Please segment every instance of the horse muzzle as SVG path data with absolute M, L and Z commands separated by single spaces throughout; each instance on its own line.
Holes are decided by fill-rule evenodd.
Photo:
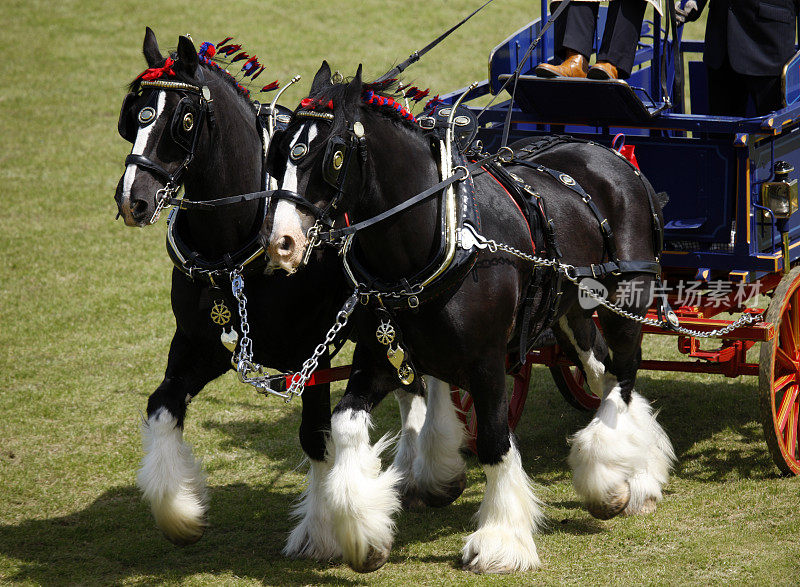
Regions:
M 307 248 L 311 245 L 307 236 L 309 229 L 315 224 L 315 218 L 303 211 L 291 201 L 280 199 L 273 207 L 262 228 L 262 235 L 267 254 L 270 260 L 269 267 L 273 269 L 280 268 L 291 274 L 302 266 Z

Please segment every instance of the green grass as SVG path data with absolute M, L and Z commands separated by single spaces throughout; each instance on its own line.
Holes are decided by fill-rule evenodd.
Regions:
M 545 369 L 538 368 L 519 430 L 524 467 L 540 485 L 551 525 L 537 540 L 544 567 L 535 573 L 504 577 L 476 577 L 459 570 L 457 554 L 483 493 L 483 476 L 474 458 L 469 459 L 469 489 L 451 508 L 399 515 L 396 543 L 389 563 L 376 574 L 361 577 L 342 566 L 284 559 L 279 553 L 291 524 L 287 514 L 303 483 L 302 455 L 296 435 L 300 407 L 260 397 L 228 375 L 210 385 L 191 406 L 185 434 L 205 463 L 211 492 L 210 529 L 193 547 L 175 548 L 158 534 L 133 482 L 140 457 L 139 415 L 161 378 L 174 325 L 169 306 L 170 263 L 163 250 L 164 224 L 148 230 L 131 230 L 114 221 L 113 192 L 129 147 L 115 134 L 118 109 L 127 82 L 145 67 L 140 54 L 144 25 L 153 26 L 164 49 L 175 46 L 178 33 L 191 32 L 197 42 L 233 34 L 270 66 L 261 78 L 286 80 L 299 71 L 306 79 L 285 99 L 288 105 L 299 99 L 323 57 L 347 76 L 363 61 L 367 75 L 381 73 L 425 44 L 474 6 L 475 2 L 428 0 L 339 3 L 173 1 L 164 9 L 140 2 L 4 1 L 6 57 L 0 72 L 0 414 L 0 582 L 34 584 L 466 584 L 795 583 L 798 569 L 797 480 L 780 478 L 766 451 L 759 423 L 755 381 L 698 375 L 642 373 L 638 387 L 655 401 L 681 459 L 663 504 L 655 516 L 598 523 L 580 508 L 570 484 L 566 438 L 588 420 L 562 402 Z M 489 49 L 536 14 L 531 2 L 502 0 L 407 72 L 409 81 L 441 93 L 485 77 Z M 394 402 L 389 399 L 376 409 L 376 435 L 399 426 Z M 646 357 L 674 357 L 673 339 L 646 340 Z

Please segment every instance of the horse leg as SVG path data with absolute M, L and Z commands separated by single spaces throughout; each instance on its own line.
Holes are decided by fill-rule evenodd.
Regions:
M 432 377 L 426 377 L 427 389 L 427 410 L 424 424 L 419 435 L 418 451 L 413 463 L 413 479 L 420 498 L 425 505 L 436 507 L 442 507 L 451 503 L 460 496 L 466 485 L 465 464 L 460 452 L 464 439 L 464 427 L 457 415 L 450 397 L 450 385 Z
M 158 526 L 169 540 L 179 545 L 192 544 L 202 537 L 206 526 L 205 516 L 207 508 L 205 476 L 189 445 L 183 441 L 183 425 L 188 403 L 210 381 L 224 373 L 228 368 L 224 354 L 199 354 L 196 346 L 178 329 L 172 341 L 164 380 L 148 399 L 147 418 L 142 421 L 142 434 L 144 454 L 137 476 L 137 483 L 149 503 Z
M 641 328 L 638 324 L 600 308 L 597 313 L 604 331 L 613 335 L 605 342 L 590 317 L 577 310 L 572 310 L 558 322 L 557 333 L 560 342 L 568 348 L 572 345 L 574 357 L 585 373 L 592 391 L 603 398 L 595 416 L 587 426 L 572 437 L 569 462 L 573 470 L 573 485 L 592 515 L 600 519 L 608 519 L 620 513 L 642 513 L 653 510 L 661 494 L 660 488 L 666 481 L 674 455 L 667 436 L 656 421 L 648 402 L 633 390 L 640 359 L 640 342 Z M 639 315 L 645 311 L 644 306 L 627 308 Z
M 668 436 L 657 420 L 650 402 L 634 390 L 635 379 L 641 358 L 641 326 L 605 309 L 597 313 L 604 332 L 613 333 L 607 339 L 609 347 L 608 372 L 615 380 L 615 384 L 607 395 L 619 414 L 628 416 L 631 428 L 635 431 L 630 441 L 630 451 L 635 453 L 637 465 L 629 479 L 631 496 L 629 504 L 624 511 L 625 515 L 646 514 L 655 511 L 656 505 L 662 498 L 662 488 L 667 482 L 676 458 L 672 444 Z
M 419 436 L 427 417 L 427 410 L 426 399 L 419 395 L 400 389 L 395 389 L 394 394 L 400 408 L 401 430 L 393 466 L 403 477 L 399 488 L 403 509 L 421 509 L 425 504 L 420 497 L 413 473 L 413 466 L 418 453 Z
M 477 514 L 478 529 L 468 537 L 462 551 L 462 560 L 465 568 L 476 573 L 500 573 L 536 569 L 540 563 L 533 536 L 544 516 L 529 479 L 523 469 L 519 452 L 509 430 L 507 417 L 508 405 L 505 389 L 504 357 L 496 357 L 492 363 L 487 362 L 474 367 L 470 379 L 470 389 L 474 402 L 477 420 L 477 451 L 487 479 L 485 493 Z
M 302 417 L 299 436 L 301 445 L 310 462 L 310 467 L 307 477 L 307 483 L 299 501 L 292 511 L 292 516 L 300 520 L 291 532 L 283 551 L 285 555 L 294 558 L 304 557 L 320 560 L 328 560 L 341 556 L 341 551 L 332 532 L 332 520 L 322 498 L 322 484 L 331 469 L 330 461 L 326 457 L 326 443 L 330 430 L 331 415 L 330 400 L 330 384 L 318 386 L 302 395 Z M 320 367 L 326 368 L 330 365 L 329 357 L 320 362 Z
M 354 354 L 353 369 L 345 395 L 333 411 L 328 453 L 332 461 L 331 468 L 322 486 L 326 507 L 330 514 L 336 539 L 345 561 L 357 572 L 371 572 L 382 566 L 388 558 L 393 540 L 394 524 L 392 516 L 401 508 L 398 489 L 401 482 L 401 473 L 393 466 L 382 472 L 380 454 L 392 443 L 388 433 L 371 446 L 369 441 L 370 411 L 384 396 L 396 386 L 396 379 L 390 374 L 383 375 L 373 372 L 371 359 L 359 343 Z

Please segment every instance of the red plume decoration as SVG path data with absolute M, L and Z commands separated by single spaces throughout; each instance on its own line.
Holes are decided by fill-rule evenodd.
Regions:
M 280 81 L 276 80 L 272 82 L 263 87 L 260 91 L 263 92 L 267 92 L 272 91 L 278 88 L 279 86 L 279 82 Z
M 138 80 L 146 81 L 160 78 L 164 76 L 174 76 L 175 72 L 172 68 L 175 62 L 170 58 L 168 56 L 163 67 L 157 68 L 151 68 L 146 70 L 138 76 Z

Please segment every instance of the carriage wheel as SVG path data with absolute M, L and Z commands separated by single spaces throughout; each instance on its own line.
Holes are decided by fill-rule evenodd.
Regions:
M 456 408 L 458 417 L 464 423 L 467 437 L 467 447 L 476 454 L 476 438 L 477 424 L 473 401 L 468 392 L 454 387 L 451 392 L 451 399 Z M 522 367 L 518 373 L 514 375 L 514 386 L 509 403 L 508 420 L 510 429 L 514 430 L 520 420 L 527 396 L 531 373 L 531 363 Z
M 574 366 L 553 366 L 549 368 L 558 389 L 566 401 L 575 408 L 582 411 L 596 411 L 600 404 L 601 400 L 598 396 L 591 392 L 583 374 L 580 369 Z
M 762 343 L 760 355 L 759 386 L 761 419 L 767 444 L 773 459 L 780 470 L 787 475 L 800 475 L 800 447 L 798 443 L 798 425 L 800 418 L 800 268 L 795 268 L 781 280 L 773 295 L 765 317 L 766 322 L 774 324 L 775 336 L 773 340 Z

